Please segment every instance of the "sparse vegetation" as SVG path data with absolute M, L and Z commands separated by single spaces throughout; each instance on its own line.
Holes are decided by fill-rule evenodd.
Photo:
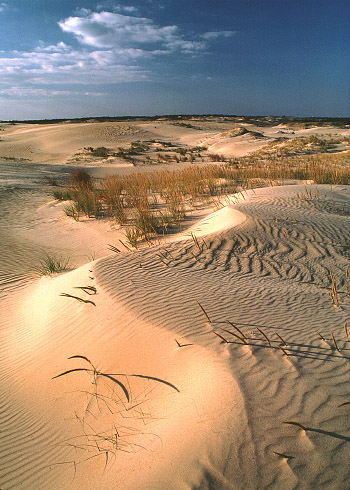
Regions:
M 47 253 L 41 260 L 39 265 L 37 268 L 37 272 L 41 275 L 50 275 L 62 272 L 70 269 L 69 260 L 66 260 L 60 257 L 54 256 Z
M 163 234 L 181 223 L 189 210 L 210 202 L 220 208 L 228 203 L 227 196 L 243 189 L 282 183 L 286 180 L 300 180 L 323 184 L 348 184 L 350 180 L 349 154 L 345 152 L 328 154 L 283 156 L 279 153 L 265 150 L 245 157 L 226 160 L 222 155 L 210 154 L 206 157 L 221 164 L 188 167 L 182 170 L 170 172 L 166 171 L 130 175 L 125 177 L 117 176 L 108 177 L 96 185 L 85 171 L 79 169 L 72 175 L 67 189 L 54 188 L 53 195 L 56 199 L 73 201 L 64 208 L 66 215 L 78 220 L 82 216 L 98 218 L 107 217 L 115 219 L 117 223 L 126 227 L 127 241 L 134 247 L 141 241 L 148 241 L 159 234 Z M 320 139 L 313 137 L 286 141 L 290 147 L 305 149 L 305 145 L 321 145 Z M 173 154 L 176 158 L 194 160 L 199 147 L 174 149 Z M 132 151 L 139 152 L 145 150 L 151 145 L 165 143 L 149 141 L 144 143 L 137 142 L 131 144 Z M 298 198 L 307 201 L 318 201 L 317 189 L 312 195 L 307 191 Z M 170 154 L 157 153 L 159 161 L 170 161 Z

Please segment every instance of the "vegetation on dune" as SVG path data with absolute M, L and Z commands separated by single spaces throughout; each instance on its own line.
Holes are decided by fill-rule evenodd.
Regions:
M 256 153 L 249 156 L 226 160 L 222 157 L 212 156 L 212 158 L 223 163 L 214 165 L 193 166 L 177 171 L 163 171 L 122 176 L 112 176 L 94 183 L 85 170 L 78 169 L 71 176 L 68 187 L 64 189 L 56 188 L 52 192 L 56 199 L 71 201 L 64 208 L 65 214 L 77 220 L 82 216 L 98 218 L 107 217 L 115 219 L 118 224 L 125 226 L 127 239 L 132 246 L 136 247 L 141 240 L 148 241 L 157 235 L 166 233 L 173 227 L 178 225 L 186 216 L 186 212 L 204 203 L 215 203 L 220 207 L 228 195 L 247 188 L 271 185 L 271 181 L 280 182 L 287 180 L 305 180 L 320 184 L 350 184 L 349 152 L 327 154 L 282 156 L 266 151 Z M 302 140 L 302 145 L 318 144 L 318 138 Z M 291 144 L 300 145 L 300 140 L 290 140 Z
M 38 274 L 43 275 L 50 275 L 62 272 L 70 269 L 69 261 L 56 256 L 51 255 L 47 253 L 41 260 L 39 265 L 37 269 Z
M 336 145 L 347 144 L 349 147 L 350 139 L 345 137 L 333 138 L 321 138 L 314 135 L 307 137 L 288 138 L 283 137 L 271 142 L 253 154 L 260 157 L 268 156 L 283 157 L 297 155 L 318 154 L 338 150 Z

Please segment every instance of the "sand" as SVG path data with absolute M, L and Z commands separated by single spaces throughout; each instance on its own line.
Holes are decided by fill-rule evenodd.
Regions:
M 10 239 L 17 238 L 16 247 L 8 245 L 2 258 L 4 271 L 2 286 L 0 380 L 2 396 L 0 404 L 1 433 L 0 486 L 2 490 L 19 489 L 139 490 L 232 489 L 347 489 L 349 485 L 348 445 L 350 440 L 349 422 L 350 350 L 343 322 L 350 324 L 350 297 L 346 289 L 345 272 L 349 262 L 349 222 L 350 186 L 318 186 L 310 185 L 287 185 L 247 191 L 246 195 L 232 196 L 229 206 L 198 219 L 188 228 L 158 244 L 131 252 L 112 253 L 107 243 L 116 243 L 119 231 L 110 224 L 87 220 L 76 223 L 63 216 L 62 205 L 32 197 L 32 190 L 12 189 L 14 204 L 22 193 L 28 205 L 21 215 L 16 207 L 10 217 L 0 216 Z M 39 247 L 69 252 L 78 259 L 73 270 L 50 277 L 39 277 L 29 268 L 23 280 L 20 272 Z M 332 304 L 330 293 L 330 269 L 335 278 L 339 305 Z M 198 238 L 199 247 L 192 241 L 191 232 Z M 79 370 L 55 377 L 74 368 Z M 83 257 L 89 247 L 92 255 Z
M 50 124 L 0 123 L 0 158 L 21 159 L 38 163 L 80 165 L 107 167 L 112 166 L 114 170 L 122 171 L 129 168 L 131 164 L 120 158 L 96 159 L 91 163 L 76 156 L 83 148 L 103 146 L 114 150 L 129 147 L 131 142 L 152 140 L 170 142 L 182 148 L 202 147 L 202 155 L 218 154 L 227 157 L 240 157 L 261 149 L 282 137 L 291 140 L 302 137 L 316 136 L 330 138 L 350 137 L 350 128 L 322 127 L 314 127 L 306 129 L 293 129 L 284 125 L 261 127 L 250 123 L 226 121 L 222 118 L 210 121 L 203 117 L 186 124 L 193 127 L 187 127 L 178 122 L 161 121 L 99 122 L 68 123 Z M 350 147 L 348 143 L 338 148 L 347 151 Z

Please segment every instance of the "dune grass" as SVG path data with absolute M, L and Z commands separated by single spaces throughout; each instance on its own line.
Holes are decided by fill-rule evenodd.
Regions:
M 40 275 L 50 275 L 62 272 L 70 269 L 69 260 L 64 259 L 60 257 L 51 255 L 47 253 L 40 261 L 39 265 L 36 269 Z
M 85 372 L 91 375 L 93 379 L 93 384 L 96 385 L 99 377 L 104 377 L 117 384 L 122 390 L 128 402 L 131 400 L 131 396 L 130 392 L 126 386 L 118 377 L 132 377 L 141 378 L 157 382 L 168 386 L 178 392 L 180 391 L 175 385 L 165 380 L 155 377 L 146 375 L 136 374 L 114 373 L 105 373 L 98 370 L 86 356 L 80 355 L 74 355 L 69 357 L 69 359 L 79 359 L 83 360 L 89 364 L 89 367 L 77 368 L 70 369 L 53 377 L 52 379 L 58 378 L 74 372 Z
M 267 151 L 240 158 L 220 159 L 223 163 L 189 167 L 181 170 L 173 171 L 162 171 L 122 176 L 111 176 L 100 180 L 98 184 L 94 183 L 86 172 L 78 169 L 71 177 L 66 189 L 55 188 L 53 192 L 55 199 L 72 201 L 63 209 L 67 215 L 77 220 L 82 216 L 93 218 L 107 217 L 113 219 L 120 225 L 125 226 L 127 240 L 132 247 L 136 247 L 140 241 L 148 241 L 160 234 L 165 234 L 182 222 L 189 211 L 210 203 L 215 205 L 219 208 L 228 204 L 228 195 L 250 188 L 281 184 L 286 180 L 300 180 L 323 184 L 350 184 L 349 153 L 343 153 L 282 156 Z M 304 195 L 298 196 L 303 200 L 318 199 L 317 189 L 313 194 L 306 190 Z M 297 146 L 308 144 L 319 143 L 314 140 L 299 142 Z

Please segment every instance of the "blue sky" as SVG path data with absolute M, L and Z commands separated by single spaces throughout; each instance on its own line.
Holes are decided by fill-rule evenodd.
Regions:
M 350 116 L 350 0 L 132 0 L 124 2 L 80 0 L 0 0 L 0 119 L 62 118 L 96 116 L 214 113 L 253 115 Z

